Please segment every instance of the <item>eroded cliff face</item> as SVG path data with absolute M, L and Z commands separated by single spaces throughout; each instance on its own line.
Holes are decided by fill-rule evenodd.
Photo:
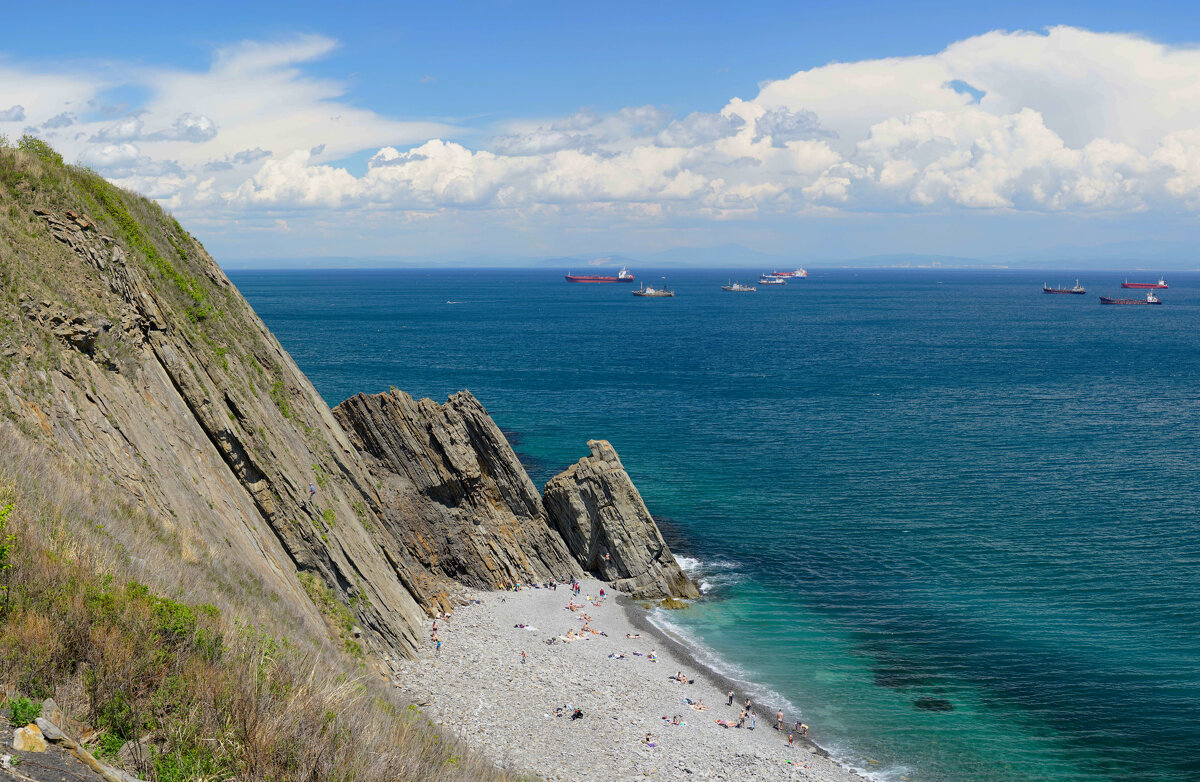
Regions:
M 30 437 L 51 445 L 79 465 L 82 480 L 112 481 L 134 496 L 178 542 L 181 558 L 219 562 L 232 579 L 252 580 L 302 626 L 324 633 L 327 621 L 297 574 L 304 571 L 319 579 L 365 630 L 368 647 L 407 655 L 416 649 L 426 614 L 440 585 L 402 550 L 390 550 L 371 509 L 380 506 L 365 464 L 314 389 L 202 247 L 157 207 L 120 191 L 88 173 L 58 170 L 43 175 L 58 191 L 0 191 L 6 222 L 0 229 L 0 259 L 12 287 L 0 306 L 0 409 Z M 319 487 L 310 500 L 308 485 Z
M 546 483 L 544 504 L 553 523 L 566 541 L 570 551 L 582 567 L 636 597 L 648 599 L 700 597 L 696 587 L 679 566 L 615 451 L 606 440 L 592 440 L 587 443 L 592 453 Z
M 379 490 L 381 516 L 388 531 L 419 563 L 436 573 L 476 588 L 497 588 L 512 583 L 568 579 L 582 574 L 558 533 L 550 527 L 539 494 L 503 435 L 479 402 L 468 392 L 457 393 L 440 405 L 429 399 L 414 400 L 410 395 L 394 389 L 387 394 L 359 394 L 339 404 L 333 412 L 364 457 Z
M 0 148 L 0 396 L 0 414 L 16 423 L 18 431 L 76 464 L 81 481 L 104 481 L 119 486 L 154 523 L 153 534 L 169 541 L 172 554 L 189 563 L 207 563 L 233 594 L 257 594 L 296 631 L 334 634 L 383 658 L 416 653 L 429 612 L 447 607 L 460 585 L 495 588 L 517 581 L 571 578 L 589 569 L 637 596 L 695 596 L 608 444 L 547 486 L 545 503 L 486 411 L 469 393 L 458 393 L 442 405 L 398 392 L 350 398 L 332 412 L 201 245 L 156 205 L 118 189 L 88 171 L 38 162 Z M 187 584 L 169 584 L 185 597 Z

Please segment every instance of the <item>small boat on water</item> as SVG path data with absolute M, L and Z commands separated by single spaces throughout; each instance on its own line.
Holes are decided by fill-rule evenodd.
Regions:
M 1152 290 L 1148 290 L 1145 299 L 1100 297 L 1100 304 L 1105 305 L 1159 305 L 1163 302 L 1155 296 Z
M 648 286 L 643 283 L 639 289 L 631 292 L 634 296 L 645 297 L 675 297 L 675 292 L 663 286 L 658 288 L 652 286 Z
M 746 285 L 739 282 L 731 282 L 725 286 L 722 286 L 722 290 L 730 292 L 757 292 L 757 287 Z
M 566 282 L 579 283 L 631 283 L 635 281 L 636 277 L 628 271 L 623 265 L 616 276 L 608 275 L 576 275 L 569 273 L 565 276 Z
M 1043 288 L 1043 293 L 1048 294 L 1074 294 L 1081 295 L 1086 293 L 1085 287 L 1081 285 L 1077 278 L 1074 286 L 1070 288 L 1052 288 L 1044 283 Z
M 770 276 L 790 278 L 792 277 L 799 278 L 806 278 L 808 275 L 808 271 L 802 268 L 797 268 L 796 270 L 783 272 L 773 271 Z
M 1168 289 L 1169 286 L 1165 283 L 1165 279 L 1161 274 L 1158 283 L 1132 283 L 1127 280 L 1121 284 L 1121 288 L 1132 289 Z
M 762 275 L 759 279 L 759 284 L 764 285 L 769 285 L 773 286 L 778 285 L 786 285 L 787 281 L 783 278 L 770 275 Z

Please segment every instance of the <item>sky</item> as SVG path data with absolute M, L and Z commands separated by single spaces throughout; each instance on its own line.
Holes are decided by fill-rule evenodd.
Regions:
M 52 15 L 30 3 L 7 8 L 0 36 L 0 134 L 42 136 L 73 161 L 164 204 L 225 264 L 520 264 L 561 256 L 685 259 L 717 264 L 730 248 L 808 263 L 939 255 L 1017 265 L 1117 257 L 1173 268 L 1197 268 L 1190 251 L 1200 233 L 1200 10 L 1186 3 L 1028 2 L 977 4 L 932 2 L 686 3 L 272 3 L 58 3 Z

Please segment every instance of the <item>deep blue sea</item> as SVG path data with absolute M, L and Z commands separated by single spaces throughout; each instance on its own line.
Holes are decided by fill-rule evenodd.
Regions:
M 1160 307 L 1101 307 L 1095 294 L 1115 295 L 1125 274 L 926 270 L 814 270 L 808 280 L 741 296 L 720 291 L 727 273 L 670 271 L 674 299 L 635 299 L 626 285 L 568 285 L 557 271 L 415 271 L 239 272 L 230 276 L 331 405 L 355 393 L 399 388 L 438 400 L 467 387 L 486 405 L 540 483 L 586 453 L 589 437 L 611 440 L 673 545 L 706 584 L 707 600 L 658 619 L 694 643 L 709 663 L 812 725 L 811 736 L 848 763 L 878 778 L 946 782 L 997 780 L 1200 780 L 1200 274 L 1172 273 Z M 1044 296 L 1042 282 L 1071 284 L 1078 275 L 1089 289 L 1087 296 Z

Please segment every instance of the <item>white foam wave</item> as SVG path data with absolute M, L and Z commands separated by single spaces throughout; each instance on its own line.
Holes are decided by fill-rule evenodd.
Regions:
M 735 684 L 740 693 L 739 697 L 751 697 L 755 703 L 768 705 L 771 709 L 782 708 L 789 719 L 802 718 L 803 710 L 780 693 L 754 680 L 750 672 L 723 657 L 717 652 L 702 642 L 694 633 L 670 620 L 668 610 L 656 609 L 649 613 L 648 618 L 657 629 L 686 647 L 698 664 Z M 839 742 L 821 745 L 838 765 L 873 782 L 895 782 L 913 779 L 913 770 L 909 767 L 897 764 L 884 767 L 874 767 L 853 749 Z
M 697 638 L 693 633 L 669 620 L 664 609 L 657 609 L 649 613 L 649 620 L 657 629 L 685 646 L 697 663 L 734 683 L 740 691 L 759 703 L 771 704 L 773 708 L 783 708 L 786 713 L 799 716 L 802 712 L 798 707 L 781 694 L 752 679 L 749 672 L 724 658 Z
M 694 557 L 676 555 L 676 559 L 682 569 L 687 575 L 698 583 L 701 593 L 707 594 L 716 589 L 727 587 L 739 582 L 742 578 L 738 563 L 726 560 L 704 561 Z

